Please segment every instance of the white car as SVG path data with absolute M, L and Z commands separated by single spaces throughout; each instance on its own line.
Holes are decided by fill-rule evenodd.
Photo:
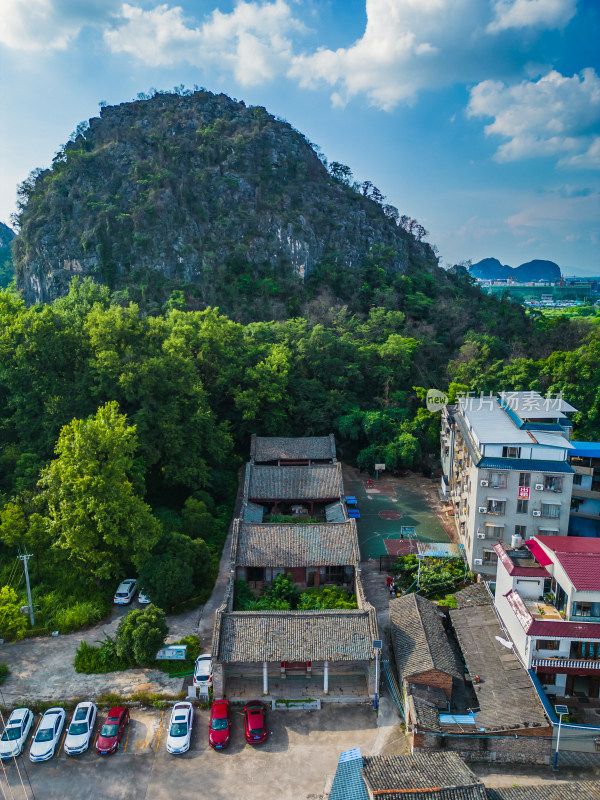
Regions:
M 187 752 L 190 746 L 191 735 L 193 723 L 193 708 L 191 702 L 177 702 L 173 708 L 170 720 L 166 747 L 168 752 L 174 754 L 179 754 Z
M 137 579 L 125 579 L 118 587 L 114 597 L 114 603 L 121 605 L 130 603 L 134 596 L 137 589 Z
M 202 654 L 197 657 L 195 665 L 193 680 L 193 685 L 196 687 L 204 687 L 208 689 L 212 684 L 213 678 L 213 669 L 211 657 L 211 654 Z
M 67 754 L 72 755 L 83 753 L 88 749 L 95 725 L 97 714 L 97 706 L 92 702 L 82 702 L 77 705 L 65 738 L 64 749 Z
M 0 758 L 5 759 L 20 755 L 33 723 L 34 715 L 28 708 L 17 708 L 11 714 L 6 724 L 5 729 L 0 739 Z
M 63 708 L 55 707 L 49 709 L 44 713 L 31 744 L 29 753 L 29 757 L 32 762 L 38 762 L 47 760 L 53 757 L 61 735 L 65 722 L 66 714 Z
M 138 600 L 138 603 L 143 604 L 149 604 L 152 602 L 151 599 L 148 594 L 146 594 L 144 590 L 140 589 L 137 600 Z

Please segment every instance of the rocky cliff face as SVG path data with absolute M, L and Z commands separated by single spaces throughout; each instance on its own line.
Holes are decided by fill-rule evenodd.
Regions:
M 375 248 L 386 253 L 385 269 L 402 273 L 413 256 L 432 264 L 436 263 L 429 246 L 419 243 L 385 214 L 381 206 L 331 176 L 305 138 L 288 124 L 275 119 L 261 107 L 248 107 L 227 97 L 202 91 L 187 96 L 158 94 L 154 98 L 105 108 L 56 158 L 52 168 L 30 178 L 21 189 L 20 233 L 14 250 L 17 281 L 28 301 L 47 301 L 64 294 L 73 275 L 89 276 L 118 290 L 149 292 L 164 300 L 176 288 L 197 307 L 217 304 L 231 311 L 235 298 L 226 287 L 246 287 L 248 295 L 286 297 L 317 268 L 355 270 Z
M 13 280 L 13 271 L 11 249 L 11 243 L 16 234 L 6 225 L 0 222 L 0 287 L 5 287 Z

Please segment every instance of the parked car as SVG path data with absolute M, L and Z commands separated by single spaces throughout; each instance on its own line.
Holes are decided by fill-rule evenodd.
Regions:
M 193 706 L 189 701 L 175 703 L 173 708 L 170 720 L 166 747 L 168 752 L 174 754 L 179 754 L 187 752 L 190 746 L 192 728 L 193 726 Z
M 98 754 L 107 755 L 116 752 L 126 727 L 130 719 L 129 709 L 122 707 L 114 707 L 110 711 L 97 739 L 95 747 Z
M 40 722 L 30 747 L 29 757 L 32 762 L 38 762 L 45 761 L 53 757 L 63 729 L 66 717 L 65 709 L 58 707 L 54 707 L 47 710 L 44 714 Z
M 223 749 L 228 746 L 230 739 L 231 722 L 230 719 L 230 708 L 229 701 L 222 699 L 213 702 L 211 710 L 209 728 L 209 744 L 215 749 Z
M 140 589 L 138 594 L 138 598 L 137 599 L 139 604 L 149 604 L 152 602 L 151 599 L 148 594 L 146 594 L 144 590 Z
M 130 603 L 134 596 L 137 589 L 137 579 L 126 579 L 118 586 L 114 598 L 114 603 L 121 605 Z
M 245 737 L 247 742 L 253 744 L 257 744 L 266 741 L 268 733 L 266 723 L 266 711 L 263 703 L 259 701 L 251 701 L 244 706 Z
M 213 669 L 211 657 L 211 654 L 202 654 L 197 657 L 195 664 L 193 683 L 194 687 L 205 687 L 207 688 L 212 685 L 213 677 Z
M 65 752 L 70 755 L 80 754 L 84 752 L 88 749 L 93 732 L 97 716 L 97 706 L 92 702 L 87 701 L 78 704 L 73 715 L 65 740 L 64 747 Z
M 34 717 L 32 712 L 27 708 L 16 708 L 11 714 L 6 723 L 5 729 L 0 738 L 0 758 L 5 759 L 20 755 L 23 750 L 25 742 L 32 726 Z

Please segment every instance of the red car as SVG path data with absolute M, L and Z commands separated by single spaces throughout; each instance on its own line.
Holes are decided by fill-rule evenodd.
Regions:
M 231 726 L 229 701 L 222 699 L 213 702 L 211 710 L 209 729 L 209 744 L 215 749 L 223 749 L 228 746 L 230 738 L 230 728 Z
M 112 754 L 118 749 L 119 743 L 130 718 L 129 709 L 122 707 L 114 707 L 110 711 L 97 739 L 95 747 L 98 754 Z
M 245 737 L 247 742 L 253 744 L 257 744 L 266 741 L 268 733 L 266 723 L 266 713 L 264 705 L 259 701 L 251 701 L 244 706 Z

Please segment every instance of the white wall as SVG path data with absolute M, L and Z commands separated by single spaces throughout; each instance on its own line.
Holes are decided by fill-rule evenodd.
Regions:
M 513 580 L 514 587 L 521 597 L 536 600 L 543 595 L 544 578 L 533 578 L 515 577 Z

